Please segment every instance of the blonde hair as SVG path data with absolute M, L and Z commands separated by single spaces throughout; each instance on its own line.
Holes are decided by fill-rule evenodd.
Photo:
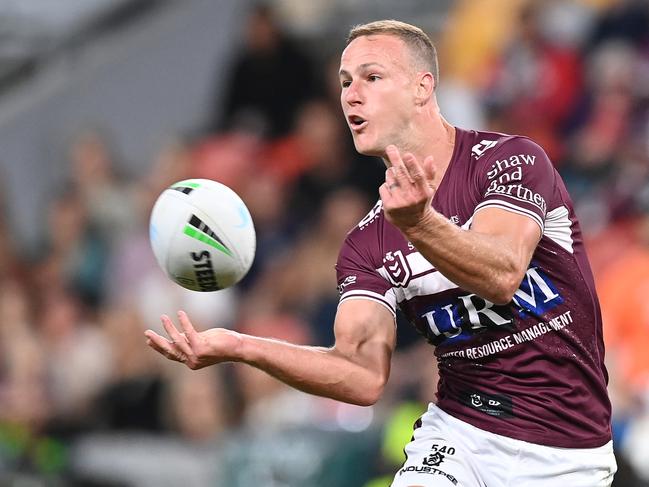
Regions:
M 431 72 L 434 78 L 436 89 L 439 79 L 439 69 L 436 49 L 429 36 L 420 28 L 407 23 L 395 20 L 381 20 L 373 22 L 357 25 L 352 28 L 349 33 L 345 44 L 348 45 L 354 40 L 360 37 L 376 35 L 390 35 L 400 38 L 410 48 L 411 52 L 421 67 Z

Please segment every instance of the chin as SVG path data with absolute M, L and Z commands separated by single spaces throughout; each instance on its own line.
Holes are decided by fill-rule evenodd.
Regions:
M 378 147 L 378 144 L 365 142 L 365 144 L 357 139 L 354 139 L 354 144 L 357 151 L 360 154 L 368 156 L 377 156 L 379 157 L 386 152 L 384 147 Z

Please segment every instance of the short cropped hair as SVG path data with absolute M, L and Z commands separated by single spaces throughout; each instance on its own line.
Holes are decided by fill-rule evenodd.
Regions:
M 360 37 L 376 35 L 391 35 L 400 38 L 410 49 L 414 57 L 419 62 L 421 67 L 429 71 L 433 74 L 436 89 L 437 88 L 439 79 L 439 71 L 437 54 L 436 49 L 429 36 L 420 28 L 407 23 L 395 20 L 381 20 L 354 26 L 350 31 L 345 44 L 348 45 L 354 40 Z

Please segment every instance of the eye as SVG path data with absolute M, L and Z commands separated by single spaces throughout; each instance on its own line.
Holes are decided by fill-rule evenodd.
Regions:
M 367 77 L 368 81 L 373 82 L 381 79 L 379 75 L 373 74 L 372 74 Z
M 346 88 L 350 86 L 351 82 L 350 80 L 344 80 L 341 82 L 341 86 L 344 88 Z

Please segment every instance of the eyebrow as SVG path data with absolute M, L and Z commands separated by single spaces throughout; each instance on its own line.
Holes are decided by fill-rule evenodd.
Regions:
M 362 71 L 367 69 L 373 66 L 377 66 L 385 70 L 385 66 L 377 62 L 370 62 L 368 63 L 364 63 L 358 66 L 357 71 Z M 350 76 L 350 73 L 347 71 L 342 69 L 338 72 L 340 77 L 345 76 Z

